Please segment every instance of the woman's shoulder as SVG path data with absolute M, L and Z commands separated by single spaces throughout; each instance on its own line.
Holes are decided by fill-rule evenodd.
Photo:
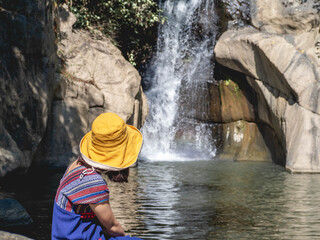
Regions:
M 84 189 L 89 189 L 92 187 L 99 186 L 103 186 L 107 189 L 107 184 L 103 177 L 97 172 L 92 168 L 88 168 L 84 166 L 77 166 L 72 169 L 69 170 L 63 177 L 60 182 L 60 186 L 59 187 L 57 193 L 63 192 L 72 191 L 72 189 L 77 189 L 81 188 Z
M 99 173 L 92 168 L 88 168 L 83 166 L 78 166 L 73 169 L 67 174 L 64 177 L 62 182 L 70 183 L 75 181 L 79 183 L 89 182 L 94 180 L 98 181 L 102 181 L 105 185 L 106 184 L 105 180 L 103 178 L 100 173 Z
M 109 190 L 105 180 L 104 180 L 102 176 L 93 169 L 88 168 L 81 166 L 73 169 L 63 178 L 57 191 L 56 200 L 59 206 L 66 202 L 64 199 L 68 199 L 74 204 L 83 204 L 96 203 L 96 200 L 103 201 L 108 200 L 109 196 Z

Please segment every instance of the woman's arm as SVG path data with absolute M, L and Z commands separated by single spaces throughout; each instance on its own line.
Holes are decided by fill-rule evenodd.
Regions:
M 109 201 L 108 201 L 98 204 L 90 204 L 91 208 L 98 218 L 106 233 L 112 236 L 125 236 L 124 230 L 123 229 L 121 225 L 117 220 L 114 215 L 110 206 Z

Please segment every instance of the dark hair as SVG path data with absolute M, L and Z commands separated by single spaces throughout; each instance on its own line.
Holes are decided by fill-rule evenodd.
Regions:
M 110 171 L 106 172 L 107 175 L 110 180 L 116 182 L 128 182 L 129 170 L 129 168 L 119 171 Z

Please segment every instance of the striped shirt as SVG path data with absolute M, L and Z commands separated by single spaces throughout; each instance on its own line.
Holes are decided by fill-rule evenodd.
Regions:
M 106 183 L 100 174 L 93 170 L 87 168 L 83 166 L 80 166 L 75 168 L 68 173 L 65 173 L 63 177 L 60 182 L 55 199 L 56 204 L 61 208 L 69 212 L 73 212 L 79 214 L 83 217 L 94 217 L 93 213 L 88 204 L 97 204 L 109 200 L 109 191 Z

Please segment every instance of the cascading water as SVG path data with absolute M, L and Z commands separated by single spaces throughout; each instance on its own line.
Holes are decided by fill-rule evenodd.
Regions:
M 213 52 L 217 31 L 217 16 L 215 12 L 213 0 L 166 0 L 159 3 L 166 18 L 166 23 L 160 26 L 157 52 L 145 74 L 144 80 L 151 86 L 145 91 L 149 101 L 149 115 L 142 131 L 144 135 L 144 144 L 140 158 L 156 160 L 212 159 L 215 155 L 214 139 L 208 117 L 209 107 L 209 94 L 208 85 L 214 81 L 213 76 L 214 65 Z

